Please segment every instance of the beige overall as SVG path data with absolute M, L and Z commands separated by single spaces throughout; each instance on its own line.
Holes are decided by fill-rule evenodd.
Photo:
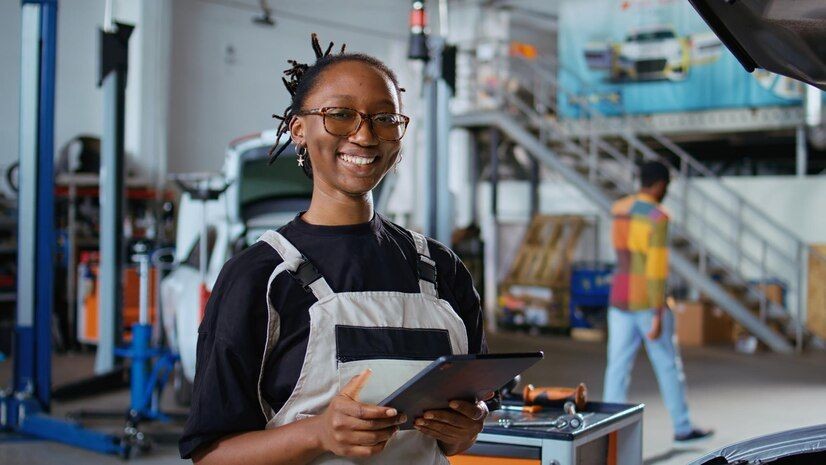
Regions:
M 359 400 L 365 403 L 378 403 L 429 364 L 431 360 L 395 359 L 391 356 L 376 359 L 343 361 L 337 356 L 337 327 L 372 329 L 436 330 L 448 333 L 452 354 L 465 354 L 469 351 L 465 324 L 447 302 L 439 298 L 434 283 L 423 278 L 420 271 L 420 293 L 388 292 L 350 292 L 334 293 L 323 277 L 317 274 L 305 287 L 318 299 L 309 309 L 310 319 L 310 330 L 306 353 L 300 375 L 292 394 L 280 410 L 275 412 L 261 395 L 264 366 L 279 336 L 279 316 L 268 295 L 268 330 L 258 389 L 261 408 L 268 421 L 267 428 L 273 428 L 322 413 L 335 395 L 355 376 L 368 367 L 374 371 L 361 392 Z M 352 459 L 324 453 L 313 464 L 448 464 L 435 441 L 414 430 L 398 432 L 388 443 L 384 451 L 368 459 Z M 286 271 L 296 274 L 301 266 L 308 263 L 299 251 L 280 234 L 269 230 L 260 239 L 274 248 L 284 261 L 270 275 L 268 290 L 277 274 Z M 422 235 L 411 231 L 419 256 L 419 271 L 423 267 L 432 269 L 435 282 L 435 264 L 430 257 L 426 240 Z

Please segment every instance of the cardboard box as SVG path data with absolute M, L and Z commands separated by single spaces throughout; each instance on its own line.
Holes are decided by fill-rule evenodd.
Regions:
M 785 307 L 785 291 L 784 287 L 780 284 L 776 283 L 760 283 L 756 286 L 765 293 L 768 301 Z
M 826 260 L 822 259 L 822 255 L 826 255 L 826 244 L 822 245 L 816 245 L 812 247 L 819 253 L 810 255 L 808 277 L 809 275 L 808 292 L 807 319 L 807 328 L 813 334 L 822 339 L 826 339 Z
M 734 342 L 732 336 L 734 322 L 728 315 L 712 304 L 698 301 L 679 301 L 671 308 L 675 315 L 676 333 L 680 345 L 685 347 L 698 346 L 730 345 Z

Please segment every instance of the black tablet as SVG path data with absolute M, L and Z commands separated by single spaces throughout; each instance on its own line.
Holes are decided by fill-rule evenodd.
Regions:
M 441 356 L 377 405 L 392 407 L 407 415 L 408 421 L 399 428 L 412 430 L 415 419 L 420 418 L 426 410 L 448 409 L 450 400 L 465 400 L 474 402 L 485 393 L 497 390 L 543 358 L 543 351 L 528 353 L 481 354 Z

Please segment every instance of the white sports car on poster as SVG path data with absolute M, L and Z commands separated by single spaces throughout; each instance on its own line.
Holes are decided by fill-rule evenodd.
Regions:
M 591 42 L 587 44 L 584 53 L 588 67 L 593 70 L 606 70 L 609 74 L 608 79 L 615 82 L 663 80 L 680 81 L 686 78 L 691 67 L 715 61 L 719 58 L 721 51 L 721 43 L 712 33 L 697 34 L 679 37 L 673 27 L 665 25 L 652 25 L 629 31 L 622 42 Z

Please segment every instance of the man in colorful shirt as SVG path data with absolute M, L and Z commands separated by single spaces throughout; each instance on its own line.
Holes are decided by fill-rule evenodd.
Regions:
M 685 395 L 685 379 L 679 354 L 674 345 L 674 318 L 665 303 L 665 288 L 668 275 L 668 215 L 661 203 L 666 194 L 670 179 L 668 169 L 660 162 L 648 162 L 640 168 L 641 188 L 638 193 L 619 200 L 612 207 L 612 238 L 617 257 L 617 267 L 613 278 L 608 319 L 608 360 L 605 377 L 604 402 L 626 403 L 632 367 L 639 347 L 643 343 L 654 368 L 661 392 L 673 423 L 675 441 L 681 442 L 705 438 L 714 432 L 693 427 L 690 420 Z

